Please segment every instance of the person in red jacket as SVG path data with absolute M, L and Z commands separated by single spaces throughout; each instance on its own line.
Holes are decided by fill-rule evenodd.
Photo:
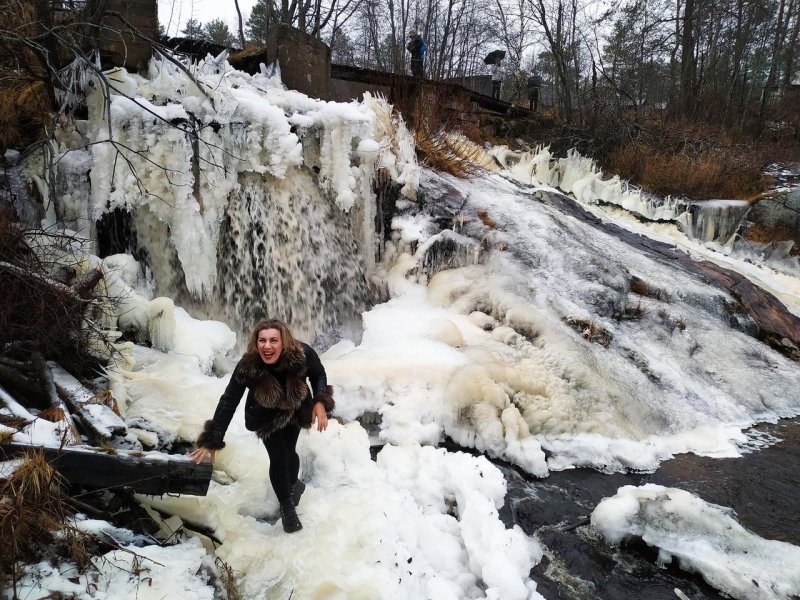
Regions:
M 276 318 L 258 322 L 250 335 L 246 351 L 236 366 L 211 420 L 207 421 L 197 440 L 197 449 L 188 455 L 197 464 L 208 458 L 214 463 L 216 451 L 224 447 L 223 437 L 246 388 L 248 392 L 245 403 L 245 427 L 255 432 L 264 443 L 270 459 L 269 478 L 280 505 L 280 512 L 284 530 L 288 533 L 300 530 L 302 526 L 295 509 L 306 486 L 299 479 L 299 458 L 296 451 L 296 444 L 301 428 L 309 428 L 315 421 L 319 432 L 326 429 L 329 416 L 335 406 L 332 389 L 327 383 L 326 373 L 316 352 L 308 345 L 297 341 L 286 324 Z M 311 384 L 311 391 L 306 382 L 307 378 Z

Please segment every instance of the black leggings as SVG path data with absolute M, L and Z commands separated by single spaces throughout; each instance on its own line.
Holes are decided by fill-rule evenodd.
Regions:
M 299 470 L 299 457 L 295 449 L 301 427 L 292 423 L 273 433 L 263 441 L 270 459 L 269 472 L 270 482 L 280 503 L 290 500 L 292 487 L 298 478 Z

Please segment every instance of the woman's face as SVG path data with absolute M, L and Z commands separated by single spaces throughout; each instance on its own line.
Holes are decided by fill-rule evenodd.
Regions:
M 283 348 L 280 331 L 276 329 L 265 329 L 259 331 L 257 341 L 257 347 L 258 353 L 263 362 L 270 365 L 277 363 L 280 357 Z

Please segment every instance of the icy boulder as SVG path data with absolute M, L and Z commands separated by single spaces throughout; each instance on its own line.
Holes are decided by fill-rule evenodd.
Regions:
M 744 599 L 788 599 L 800 596 L 800 548 L 787 543 L 763 539 L 741 526 L 733 517 L 730 509 L 708 503 L 686 491 L 651 484 L 639 487 L 627 486 L 620 488 L 615 496 L 604 499 L 591 514 L 591 525 L 613 544 L 619 544 L 624 538 L 635 537 L 659 549 L 659 563 L 668 564 L 676 557 L 682 569 L 700 573 L 709 584 L 732 597 Z

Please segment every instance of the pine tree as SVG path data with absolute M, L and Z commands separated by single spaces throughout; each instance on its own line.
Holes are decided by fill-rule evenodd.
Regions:
M 227 24 L 220 19 L 217 18 L 204 25 L 202 35 L 204 39 L 215 44 L 226 46 L 232 46 L 235 42 L 234 37 L 230 31 Z
M 203 39 L 203 28 L 201 23 L 196 19 L 192 18 L 187 21 L 184 27 L 181 31 L 181 34 L 185 37 L 193 39 Z
M 275 23 L 269 0 L 258 0 L 253 8 L 246 25 L 248 39 L 252 40 L 257 43 L 265 45 L 269 31 Z

